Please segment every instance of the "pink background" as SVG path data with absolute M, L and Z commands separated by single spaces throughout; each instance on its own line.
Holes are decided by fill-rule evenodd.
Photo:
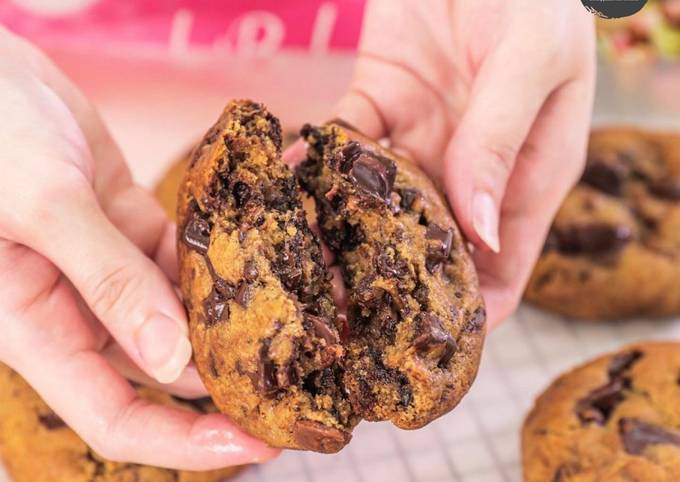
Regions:
M 189 148 L 214 121 L 228 99 L 247 97 L 264 102 L 289 130 L 297 129 L 303 122 L 320 122 L 332 115 L 332 106 L 343 93 L 351 79 L 353 52 L 358 42 L 365 0 L 39 0 L 0 0 L 0 22 L 44 49 L 95 103 L 126 156 L 135 177 L 142 184 L 151 185 L 173 159 Z

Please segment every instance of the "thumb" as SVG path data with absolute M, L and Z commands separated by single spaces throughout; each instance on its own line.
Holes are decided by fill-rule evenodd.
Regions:
M 499 57 L 490 59 L 481 67 L 472 89 L 469 102 L 445 153 L 445 184 L 450 203 L 462 228 L 470 241 L 479 248 L 500 252 L 499 225 L 500 213 L 505 189 L 525 140 L 540 109 L 551 89 L 540 86 L 550 84 L 536 77 L 535 69 L 523 67 L 513 69 Z
M 43 194 L 59 202 L 51 202 L 43 197 L 32 219 L 41 219 L 40 225 L 29 228 L 30 235 L 21 241 L 48 258 L 68 277 L 92 311 L 135 363 L 148 374 L 162 383 L 170 383 L 178 378 L 192 356 L 185 312 L 170 283 L 158 266 L 149 259 L 111 223 L 100 207 L 93 191 L 78 184 L 78 187 Z

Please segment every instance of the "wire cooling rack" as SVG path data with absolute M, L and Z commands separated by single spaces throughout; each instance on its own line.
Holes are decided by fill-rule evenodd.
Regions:
M 623 322 L 596 323 L 576 322 L 550 315 L 528 306 L 521 306 L 517 313 L 488 336 L 478 377 L 470 392 L 451 413 L 417 431 L 402 431 L 386 423 L 363 423 L 356 428 L 351 444 L 337 455 L 323 455 L 290 451 L 269 464 L 251 468 L 239 477 L 237 482 L 383 482 L 518 482 L 522 480 L 520 460 L 519 437 L 522 422 L 534 399 L 558 374 L 583 361 L 631 342 L 649 339 L 680 339 L 680 318 L 660 320 L 635 320 Z
M 251 467 L 234 480 L 240 482 L 517 482 L 522 480 L 520 463 L 519 436 L 522 422 L 535 397 L 558 374 L 583 361 L 631 342 L 649 339 L 680 339 L 680 318 L 657 320 L 635 320 L 623 322 L 596 323 L 576 322 L 554 316 L 528 306 L 521 306 L 517 313 L 488 336 L 478 377 L 470 392 L 455 410 L 418 431 L 402 431 L 386 423 L 361 423 L 355 431 L 352 442 L 340 454 L 324 455 L 293 451 L 287 451 L 274 461 L 262 466 Z M 9 482 L 0 467 L 0 482 Z

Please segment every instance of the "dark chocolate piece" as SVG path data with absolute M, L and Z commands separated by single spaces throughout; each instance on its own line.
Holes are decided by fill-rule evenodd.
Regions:
M 574 225 L 554 231 L 558 239 L 559 244 L 559 248 L 562 252 L 574 254 L 587 253 L 598 253 L 608 251 L 614 251 L 620 249 L 633 239 L 633 234 L 630 227 L 623 225 L 593 224 L 587 224 L 583 225 Z
M 674 430 L 670 430 L 633 418 L 628 418 L 624 417 L 619 420 L 619 432 L 626 452 L 632 455 L 639 455 L 643 453 L 647 447 L 651 445 L 668 444 L 680 447 L 680 431 Z
M 396 176 L 396 165 L 392 160 L 368 151 L 363 151 L 354 161 L 350 173 L 350 177 L 353 183 L 364 192 L 374 197 L 387 201 L 392 190 Z
M 187 246 L 203 255 L 207 254 L 210 238 L 211 227 L 208 221 L 202 218 L 195 212 L 193 212 L 184 229 L 182 238 Z
M 610 363 L 608 370 L 608 374 L 611 379 L 619 377 L 627 370 L 631 368 L 644 354 L 638 350 L 634 350 L 629 352 L 617 354 Z
M 417 335 L 414 341 L 414 346 L 420 355 L 428 358 L 437 360 L 437 365 L 441 367 L 446 366 L 454 354 L 457 348 L 456 342 L 446 330 L 442 327 L 441 322 L 436 316 L 430 313 L 421 313 L 416 317 Z
M 64 427 L 66 426 L 65 422 L 54 412 L 51 411 L 45 414 L 38 415 L 39 422 L 43 426 L 48 430 L 53 430 Z
M 600 159 L 591 159 L 586 167 L 582 179 L 583 182 L 607 194 L 614 196 L 621 196 L 622 192 L 623 184 L 630 172 L 630 168 L 625 164 L 618 162 L 610 162 Z
M 328 345 L 332 345 L 338 343 L 338 338 L 329 326 L 329 324 L 321 317 L 305 313 L 304 318 L 309 321 L 312 325 L 314 329 L 315 334 L 319 337 L 324 339 Z
M 657 196 L 672 201 L 680 201 L 680 179 L 666 178 L 650 183 L 649 188 L 652 193 Z
M 426 228 L 426 238 L 431 241 L 426 256 L 426 268 L 432 273 L 445 261 L 447 260 L 451 251 L 453 238 L 453 230 L 450 228 L 445 230 L 433 222 Z
M 342 431 L 332 427 L 326 426 L 318 422 L 310 420 L 300 420 L 295 423 L 293 434 L 296 441 L 301 447 L 305 449 L 323 453 L 332 453 L 336 452 L 346 445 L 351 438 L 351 434 Z
M 629 380 L 624 378 L 618 378 L 605 385 L 597 388 L 591 392 L 584 398 L 578 401 L 576 405 L 576 413 L 582 424 L 593 422 L 603 426 L 608 420 L 616 406 L 625 399 L 623 391 L 629 387 Z

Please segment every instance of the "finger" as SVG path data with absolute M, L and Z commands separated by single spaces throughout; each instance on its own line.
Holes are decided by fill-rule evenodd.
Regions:
M 501 248 L 499 238 L 499 212 L 508 181 L 512 173 L 518 155 L 542 105 L 555 87 L 558 78 L 547 65 L 543 56 L 536 52 L 528 52 L 527 62 L 516 63 L 510 59 L 517 59 L 518 51 L 509 51 L 506 45 L 501 45 L 482 65 L 473 84 L 469 102 L 447 149 L 445 157 L 445 183 L 452 207 L 462 228 L 470 241 L 479 248 L 498 252 Z M 520 53 L 527 50 L 526 45 L 516 45 Z
M 329 270 L 333 277 L 331 281 L 332 296 L 340 312 L 342 313 L 346 312 L 348 299 L 347 290 L 344 284 L 341 268 L 338 266 L 333 266 L 329 268 Z
M 31 350 L 14 349 L 8 361 L 40 394 L 48 404 L 98 453 L 107 459 L 192 470 L 205 470 L 231 465 L 261 461 L 275 456 L 277 451 L 270 449 L 231 424 L 226 417 L 219 415 L 204 416 L 177 409 L 155 405 L 139 399 L 133 389 L 99 354 L 92 350 L 92 338 L 82 324 L 68 284 L 63 282 L 54 287 L 26 310 L 21 320 L 5 320 L 4 334 L 20 347 L 31 347 Z M 40 353 L 40 363 L 36 363 L 35 353 Z M 55 317 L 55 307 L 59 307 L 59 314 Z
M 185 312 L 171 285 L 160 269 L 116 228 L 98 206 L 93 193 L 85 186 L 58 183 L 45 186 L 38 201 L 28 208 L 25 218 L 46 220 L 41 223 L 30 223 L 24 228 L 22 242 L 49 258 L 71 281 L 94 314 L 106 327 L 135 363 L 161 383 L 169 383 L 178 378 L 191 358 L 191 347 L 187 335 L 188 330 Z
M 180 376 L 176 381 L 170 384 L 160 384 L 140 370 L 136 364 L 131 360 L 117 343 L 110 343 L 101 353 L 113 368 L 125 378 L 146 386 L 153 387 L 178 396 L 189 399 L 204 397 L 209 395 L 199 376 L 196 368 L 193 363 L 189 363 Z
M 368 137 L 375 139 L 380 139 L 388 136 L 388 126 L 380 107 L 372 95 L 364 89 L 364 81 L 360 80 L 343 96 L 334 108 L 334 112 L 335 116 L 353 126 Z M 366 84 L 370 85 L 367 80 Z
M 305 160 L 306 156 L 306 145 L 304 139 L 300 138 L 292 144 L 283 152 L 282 157 L 284 163 L 288 165 L 292 168 L 294 168 Z
M 160 205 L 150 192 L 138 185 L 132 184 L 130 186 L 115 193 L 104 208 L 106 215 L 119 230 L 148 257 L 155 260 L 172 283 L 178 283 L 178 268 L 176 252 L 176 227 L 169 219 Z
M 562 200 L 579 176 L 584 163 L 588 129 L 591 114 L 593 83 L 592 77 L 588 75 L 582 80 L 571 82 L 556 92 L 543 108 L 519 157 L 517 165 L 509 181 L 502 209 L 500 234 L 504 250 L 498 255 L 478 249 L 474 254 L 474 258 L 487 307 L 490 326 L 496 325 L 510 314 L 517 305 L 544 241 L 548 228 Z

